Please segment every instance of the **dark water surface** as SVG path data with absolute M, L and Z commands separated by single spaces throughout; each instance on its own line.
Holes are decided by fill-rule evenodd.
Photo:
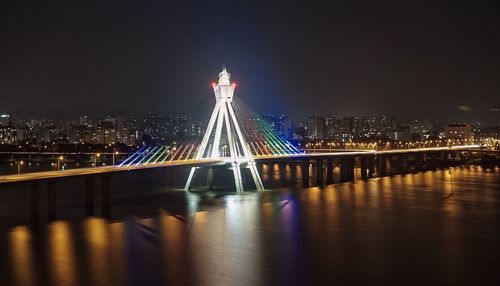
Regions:
M 479 167 L 460 167 L 438 171 L 387 177 L 365 181 L 304 189 L 300 188 L 294 168 L 288 166 L 284 172 L 268 167 L 262 171 L 265 184 L 276 189 L 260 193 L 249 192 L 241 195 L 219 192 L 183 192 L 157 182 L 148 174 L 129 178 L 113 178 L 111 219 L 99 218 L 100 211 L 97 207 L 95 216 L 85 217 L 83 209 L 83 189 L 81 182 L 69 182 L 59 186 L 57 220 L 48 223 L 42 215 L 36 224 L 30 218 L 27 189 L 2 189 L 0 195 L 0 285 L 253 285 L 438 284 L 500 285 L 500 170 L 483 170 Z M 185 171 L 179 173 L 155 175 L 178 184 L 185 179 Z M 276 188 L 282 183 L 290 188 Z

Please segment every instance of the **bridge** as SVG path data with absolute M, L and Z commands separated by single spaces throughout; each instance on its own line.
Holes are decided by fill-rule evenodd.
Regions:
M 467 146 L 440 147 L 415 149 L 372 151 L 306 153 L 286 155 L 260 155 L 254 157 L 256 169 L 262 173 L 262 166 L 278 164 L 281 171 L 287 163 L 300 165 L 302 177 L 302 185 L 306 188 L 311 186 L 311 177 L 315 179 L 315 184 L 319 186 L 336 183 L 353 182 L 357 179 L 367 179 L 411 171 L 431 170 L 437 168 L 440 163 L 446 165 L 463 152 L 480 151 L 479 146 Z M 56 197 L 57 181 L 82 178 L 85 184 L 85 209 L 88 214 L 92 214 L 97 202 L 95 187 L 100 180 L 100 202 L 103 214 L 109 214 L 111 207 L 111 178 L 115 174 L 160 168 L 174 168 L 185 167 L 198 168 L 231 167 L 235 163 L 230 158 L 212 158 L 173 160 L 164 162 L 109 166 L 52 171 L 0 176 L 0 187 L 8 191 L 13 185 L 26 184 L 31 185 L 30 196 L 30 207 L 34 219 L 38 218 L 41 209 L 40 204 L 42 194 L 41 189 L 45 188 L 47 217 L 54 220 L 56 216 Z M 338 167 L 340 171 L 340 181 L 335 182 L 333 174 L 334 167 Z M 361 178 L 355 178 L 355 167 L 360 170 Z
M 112 166 L 108 166 L 51 171 L 27 173 L 11 175 L 4 175 L 0 176 L 0 185 L 26 183 L 40 181 L 47 181 L 68 178 L 91 176 L 106 175 L 123 172 L 126 172 L 156 168 L 183 167 L 224 166 L 233 162 L 229 159 L 223 157 L 219 158 L 188 159 L 167 161 L 154 163 L 144 163 L 129 165 L 123 164 Z M 377 151 L 371 150 L 366 151 L 332 152 L 325 152 L 307 153 L 284 155 L 260 155 L 253 158 L 258 163 L 303 162 L 310 160 L 325 160 L 337 158 L 373 158 L 374 161 L 380 161 L 382 157 L 402 155 L 409 156 L 412 154 L 426 155 L 431 156 L 430 154 L 439 152 L 452 153 L 467 151 L 478 152 L 479 145 L 466 145 L 462 146 L 438 147 L 411 149 Z M 421 164 L 426 163 L 423 159 Z
M 376 151 L 372 150 L 363 151 L 323 152 L 307 153 L 277 134 L 272 127 L 240 100 L 234 97 L 235 85 L 230 83 L 230 75 L 224 68 L 219 75 L 219 82 L 213 86 L 216 103 L 211 115 L 204 135 L 200 143 L 188 138 L 171 138 L 171 144 L 162 146 L 144 146 L 117 165 L 89 168 L 84 168 L 0 176 L 0 186 L 9 186 L 15 184 L 31 184 L 31 204 L 33 213 L 39 212 L 40 186 L 46 184 L 47 194 L 48 213 L 55 213 L 55 186 L 57 181 L 81 177 L 86 181 L 86 206 L 93 207 L 95 203 L 94 181 L 96 177 L 101 179 L 101 202 L 104 209 L 110 206 L 111 178 L 113 174 L 160 168 L 187 167 L 191 168 L 184 189 L 189 190 L 192 186 L 194 177 L 202 169 L 207 169 L 207 187 L 211 187 L 214 173 L 221 168 L 229 169 L 233 172 L 235 192 L 244 192 L 242 172 L 249 172 L 257 192 L 265 189 L 261 179 L 259 170 L 263 164 L 301 164 L 303 187 L 309 187 L 311 174 L 315 177 L 317 185 L 332 184 L 334 166 L 340 167 L 340 182 L 355 182 L 355 166 L 361 170 L 361 179 L 367 179 L 376 176 L 384 176 L 388 174 L 388 168 L 397 165 L 400 172 L 407 172 L 411 167 L 416 171 L 435 168 L 439 162 L 447 162 L 465 151 L 478 150 L 481 146 L 475 145 Z

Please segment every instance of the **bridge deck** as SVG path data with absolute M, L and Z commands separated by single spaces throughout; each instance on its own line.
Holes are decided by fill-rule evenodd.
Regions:
M 467 145 L 465 146 L 437 147 L 424 148 L 404 149 L 382 150 L 368 150 L 364 151 L 358 150 L 350 152 L 343 151 L 331 152 L 318 152 L 301 154 L 283 155 L 257 156 L 255 160 L 273 159 L 286 158 L 293 158 L 316 157 L 338 157 L 349 156 L 376 155 L 382 154 L 387 155 L 391 155 L 424 152 L 457 151 L 476 151 L 482 146 L 478 145 Z
M 223 160 L 214 160 L 210 159 L 198 160 L 171 161 L 155 164 L 148 164 L 125 166 L 108 166 L 89 168 L 67 169 L 68 170 L 52 171 L 38 172 L 9 175 L 0 176 L 0 184 L 13 183 L 26 181 L 54 179 L 68 177 L 91 175 L 111 173 L 157 168 L 179 166 L 191 166 L 214 165 L 218 165 L 227 163 Z
M 146 169 L 179 166 L 190 166 L 219 165 L 226 164 L 229 158 L 216 158 L 214 159 L 205 159 L 197 160 L 193 159 L 187 160 L 176 160 L 153 164 L 145 164 L 126 166 L 109 166 L 89 168 L 70 169 L 59 171 L 52 171 L 38 172 L 9 175 L 0 176 L 0 184 L 15 183 L 39 180 L 47 180 L 60 178 L 80 176 L 102 174 Z M 452 150 L 476 151 L 475 149 L 481 147 L 478 145 L 470 145 L 466 146 L 438 147 L 429 148 L 407 149 L 372 151 L 336 152 L 312 153 L 285 155 L 259 156 L 255 158 L 256 161 L 277 160 L 288 158 L 293 159 L 323 157 L 332 157 L 355 156 L 385 154 L 389 155 L 394 154 L 402 154 L 420 152 L 447 151 Z

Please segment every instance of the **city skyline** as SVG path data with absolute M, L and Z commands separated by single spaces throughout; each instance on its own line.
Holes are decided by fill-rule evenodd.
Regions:
M 205 131 L 205 119 L 200 121 L 186 114 L 164 114 L 152 113 L 118 116 L 93 117 L 84 115 L 70 119 L 26 118 L 0 113 L 0 144 L 25 144 L 25 142 L 37 143 L 78 144 L 124 144 L 130 146 L 148 144 L 158 144 L 176 141 L 180 138 L 191 140 L 202 135 Z M 283 139 L 298 141 L 309 140 L 328 140 L 338 142 L 377 140 L 384 139 L 406 142 L 412 142 L 450 138 L 471 140 L 475 138 L 486 137 L 497 137 L 498 127 L 483 126 L 480 122 L 440 122 L 419 118 L 407 120 L 386 116 L 346 116 L 342 117 L 326 116 L 311 116 L 304 120 L 297 120 L 289 116 L 281 114 L 255 114 L 256 118 L 260 118 Z M 452 129 L 456 126 L 461 136 L 454 136 L 446 130 Z
M 12 117 L 54 120 L 74 120 L 78 119 L 82 116 L 87 116 L 91 118 L 122 117 L 137 117 L 151 115 L 165 115 L 182 114 L 193 117 L 201 121 L 206 120 L 209 116 L 207 107 L 210 105 L 204 104 L 209 100 L 205 100 L 201 105 L 205 105 L 200 108 L 200 104 L 193 108 L 182 111 L 167 111 L 160 108 L 143 110 L 113 110 L 101 111 L 89 110 L 71 111 L 73 112 L 58 110 L 28 110 L 17 111 L 1 109 L 0 113 Z M 347 114 L 348 113 L 336 113 L 330 112 L 322 113 L 318 111 L 299 115 L 291 113 L 272 111 L 265 112 L 255 111 L 263 116 L 269 115 L 274 116 L 287 116 L 295 122 L 305 122 L 311 117 L 333 117 L 337 118 L 350 117 L 376 117 L 380 116 L 393 117 L 399 120 L 408 121 L 415 119 L 444 123 L 480 123 L 484 126 L 500 126 L 500 117 L 495 117 L 491 119 L 485 119 L 473 110 L 460 110 L 468 107 L 466 106 L 459 106 L 459 112 L 453 114 L 427 115 L 408 114 L 405 116 L 398 116 L 393 113 L 380 113 L 374 112 Z M 497 113 L 497 109 L 489 111 L 492 113 Z

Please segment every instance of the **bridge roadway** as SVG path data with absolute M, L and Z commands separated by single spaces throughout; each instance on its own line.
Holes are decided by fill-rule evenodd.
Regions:
M 156 168 L 161 168 L 179 166 L 211 166 L 227 164 L 228 159 L 217 158 L 212 159 L 168 161 L 164 163 L 135 165 L 129 166 L 108 166 L 88 168 L 68 169 L 67 170 L 38 172 L 9 175 L 0 176 L 0 184 L 8 184 L 44 180 L 50 180 L 81 176 L 88 176 L 111 173 L 123 172 Z M 468 145 L 466 146 L 438 147 L 410 149 L 386 150 L 377 151 L 367 150 L 368 151 L 336 152 L 312 153 L 288 155 L 259 156 L 254 159 L 257 161 L 270 161 L 288 159 L 315 158 L 342 157 L 353 157 L 371 155 L 394 155 L 421 152 L 458 151 L 462 150 L 467 151 L 477 151 L 480 145 Z
M 91 175 L 96 175 L 110 173 L 122 172 L 155 168 L 159 168 L 179 166 L 212 166 L 225 164 L 225 160 L 215 159 L 208 159 L 198 160 L 192 159 L 194 160 L 171 161 L 155 164 L 149 164 L 126 166 L 109 166 L 86 168 L 71 169 L 56 171 L 50 171 L 27 173 L 0 176 L 0 184 L 17 183 L 31 181 L 54 179 Z
M 480 145 L 466 145 L 462 146 L 440 147 L 405 149 L 379 150 L 378 151 L 372 150 L 365 150 L 367 151 L 359 150 L 351 151 L 329 152 L 319 152 L 300 154 L 286 155 L 282 155 L 260 156 L 255 158 L 256 161 L 260 160 L 269 159 L 290 158 L 294 158 L 335 157 L 352 156 L 375 155 L 394 155 L 401 154 L 433 152 L 448 151 L 479 151 Z

